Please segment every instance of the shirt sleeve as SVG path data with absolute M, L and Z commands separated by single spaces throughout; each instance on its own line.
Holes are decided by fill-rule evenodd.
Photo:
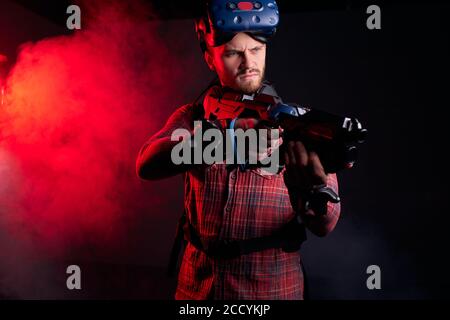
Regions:
M 332 221 L 333 225 L 336 224 L 338 219 L 339 219 L 341 206 L 340 203 L 334 203 L 328 202 L 327 207 L 327 214 Z M 329 187 L 338 194 L 339 194 L 339 189 L 337 176 L 334 172 L 333 174 L 329 174 L 328 177 L 327 186 Z
M 136 169 L 140 168 L 142 163 L 148 156 L 146 153 L 150 152 L 151 148 L 148 147 L 156 141 L 164 138 L 171 137 L 173 132 L 177 129 L 185 129 L 191 132 L 193 131 L 194 121 L 193 117 L 194 115 L 193 108 L 191 104 L 187 104 L 178 108 L 168 119 L 162 129 L 152 135 L 144 144 L 139 151 L 138 156 L 136 162 Z
M 193 128 L 193 109 L 192 105 L 188 104 L 180 107 L 169 117 L 162 129 L 161 129 L 150 137 L 141 148 L 139 154 L 139 158 L 143 155 L 150 144 L 157 140 L 167 137 L 171 137 L 172 133 L 177 129 L 186 129 L 192 132 Z

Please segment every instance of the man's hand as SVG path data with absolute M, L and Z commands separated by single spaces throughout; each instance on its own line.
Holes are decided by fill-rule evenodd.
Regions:
M 324 236 L 333 230 L 337 222 L 339 214 L 339 204 L 334 204 L 324 203 L 305 210 L 305 201 L 302 195 L 305 191 L 310 190 L 315 186 L 322 185 L 329 185 L 329 179 L 335 179 L 334 174 L 327 175 L 317 153 L 313 151 L 308 151 L 305 146 L 301 141 L 291 141 L 282 145 L 280 151 L 280 162 L 284 162 L 286 169 L 284 173 L 284 181 L 288 190 L 292 207 L 299 214 L 303 221 L 310 231 L 319 236 Z M 255 129 L 264 128 L 264 124 L 256 119 L 240 119 L 236 120 L 235 127 L 245 130 L 253 128 Z M 270 140 L 270 135 L 268 135 L 268 145 L 274 145 Z M 279 144 L 283 143 L 280 135 Z M 283 130 L 279 128 L 281 134 Z
M 306 190 L 310 190 L 313 186 L 318 185 L 327 184 L 328 177 L 317 154 L 313 151 L 308 151 L 302 142 L 298 141 L 290 141 L 284 148 L 283 156 L 286 169 L 284 176 L 285 183 L 288 189 L 291 199 L 292 206 L 296 212 L 300 212 L 307 216 L 314 216 L 325 213 L 327 212 L 315 212 L 312 210 L 308 210 L 304 212 L 305 203 L 300 194 Z M 326 205 L 324 209 L 326 211 Z
M 284 173 L 284 181 L 288 190 L 292 207 L 298 213 L 303 221 L 310 231 L 319 236 L 324 236 L 333 230 L 337 222 L 339 214 L 339 204 L 334 204 L 324 203 L 305 210 L 305 201 L 302 195 L 306 191 L 312 190 L 313 186 L 324 185 L 329 185 L 329 179 L 336 179 L 333 174 L 327 175 L 317 153 L 313 151 L 308 151 L 305 146 L 301 141 L 291 141 L 282 145 L 280 151 L 280 162 L 284 162 L 286 169 Z M 244 130 L 264 128 L 263 124 L 256 119 L 238 119 L 235 124 L 235 128 L 240 128 Z M 270 140 L 270 135 L 268 135 L 268 145 L 275 146 Z M 280 137 L 278 147 L 282 142 L 282 138 Z M 283 130 L 279 128 L 281 134 Z
M 258 145 L 251 145 L 246 147 L 245 154 L 245 158 L 248 159 L 254 158 L 260 161 L 270 156 L 273 151 L 281 145 L 283 141 L 281 136 L 282 130 L 281 128 L 272 128 L 266 125 L 264 122 L 254 118 L 238 118 L 235 123 L 234 129 L 241 129 L 245 131 L 249 129 L 254 129 L 258 131 L 260 129 L 265 129 L 267 134 L 267 135 L 261 137 L 259 149 L 257 149 Z M 272 130 L 278 130 L 278 139 L 272 141 Z M 259 136 L 259 132 L 257 132 L 258 138 Z

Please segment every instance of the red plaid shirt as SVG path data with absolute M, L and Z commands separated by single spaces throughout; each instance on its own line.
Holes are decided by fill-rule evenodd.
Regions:
M 204 239 L 240 240 L 270 235 L 294 217 L 294 212 L 291 205 L 287 188 L 284 183 L 282 172 L 274 175 L 265 174 L 262 169 L 253 169 L 242 172 L 237 169 L 227 170 L 224 164 L 215 164 L 190 170 L 185 175 L 185 207 L 188 218 L 200 237 Z M 301 269 L 299 252 L 286 253 L 281 249 L 270 249 L 243 255 L 231 259 L 211 258 L 188 242 L 182 261 L 175 298 L 180 299 L 250 299 L 254 300 L 265 299 L 303 299 L 303 275 Z M 174 130 L 180 128 L 193 129 L 193 106 L 185 105 L 175 111 L 161 130 L 157 133 L 144 145 L 143 150 L 155 139 L 171 136 Z M 328 203 L 328 215 L 337 221 L 339 217 L 340 205 Z M 329 185 L 338 193 L 337 179 L 335 175 L 329 175 Z

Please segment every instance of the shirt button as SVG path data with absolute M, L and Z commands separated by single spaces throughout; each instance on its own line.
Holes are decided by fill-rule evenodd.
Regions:
M 228 206 L 225 208 L 226 212 L 230 212 L 231 210 L 232 209 Z
M 236 180 L 236 173 L 235 175 L 234 173 L 230 175 L 230 178 L 234 180 L 235 178 Z

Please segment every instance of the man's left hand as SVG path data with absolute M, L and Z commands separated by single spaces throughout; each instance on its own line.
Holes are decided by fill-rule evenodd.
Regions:
M 316 215 L 311 209 L 304 213 L 304 208 L 305 204 L 300 195 L 301 191 L 309 190 L 316 185 L 327 184 L 328 177 L 316 152 L 312 151 L 308 151 L 301 141 L 289 141 L 285 147 L 283 153 L 286 170 L 284 174 L 284 180 L 290 194 L 292 206 L 296 212 L 301 212 L 308 216 L 314 216 Z

